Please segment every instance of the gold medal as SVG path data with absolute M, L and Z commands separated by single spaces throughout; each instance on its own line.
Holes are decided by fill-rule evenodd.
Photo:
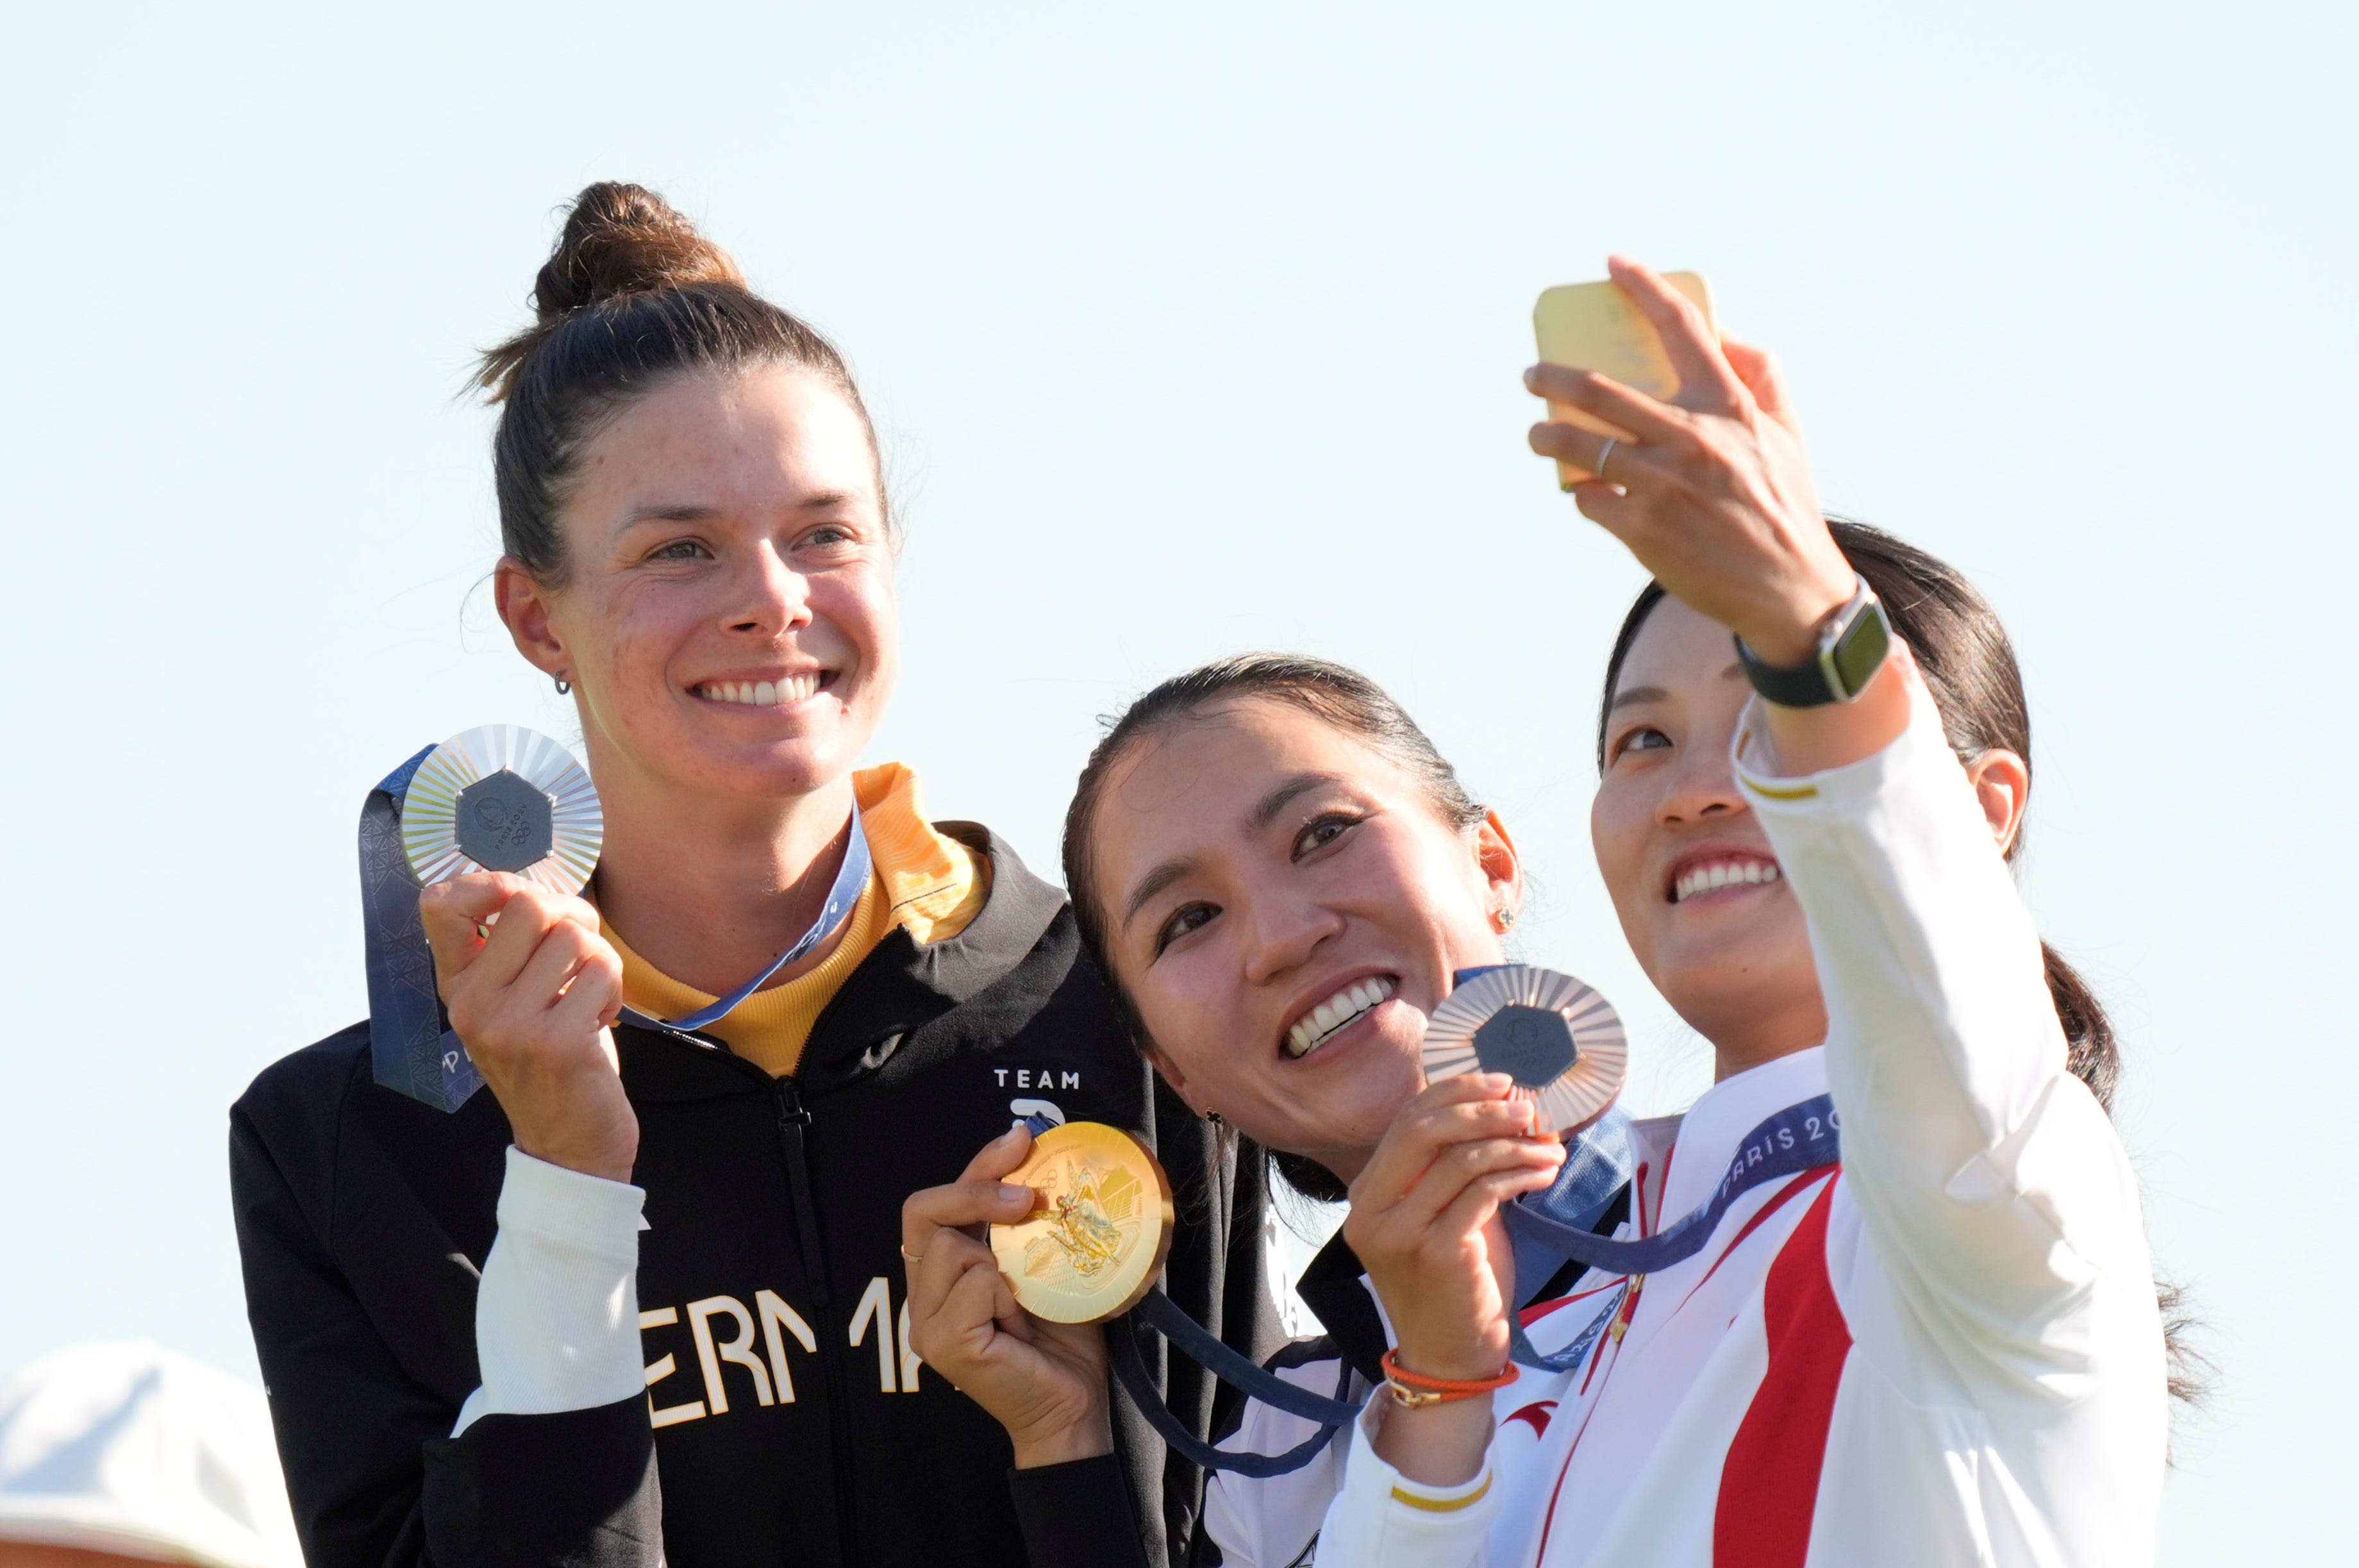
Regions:
M 1036 1138 L 1027 1163 L 1003 1180 L 1033 1188 L 1039 1205 L 1023 1222 L 990 1226 L 992 1250 L 1018 1302 L 1040 1320 L 1067 1323 L 1103 1322 L 1131 1309 L 1158 1278 L 1171 1242 L 1175 1213 L 1169 1179 L 1157 1160 L 1133 1135 L 1104 1124 L 1075 1122 L 1051 1127 Z

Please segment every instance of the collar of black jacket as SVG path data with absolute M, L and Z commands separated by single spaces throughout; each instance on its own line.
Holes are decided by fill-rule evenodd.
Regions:
M 1006 842 L 979 824 L 948 821 L 936 828 L 989 857 L 992 880 L 984 906 L 959 934 L 921 947 L 898 925 L 859 964 L 818 1018 L 794 1077 L 815 1089 L 874 1070 L 910 1033 L 977 997 L 1015 972 L 1051 931 L 1067 902 L 1061 890 L 1032 875 Z M 625 1083 L 634 1100 L 680 1100 L 743 1091 L 749 1073 L 766 1082 L 767 1074 L 711 1037 L 625 1026 L 615 1031 Z
M 1313 1258 L 1297 1283 L 1297 1292 L 1350 1365 L 1372 1384 L 1383 1381 L 1380 1360 L 1390 1345 L 1364 1269 L 1339 1231 Z

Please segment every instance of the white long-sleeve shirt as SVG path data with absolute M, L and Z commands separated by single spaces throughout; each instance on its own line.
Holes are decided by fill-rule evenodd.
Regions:
M 1775 1111 L 1831 1091 L 1841 1120 L 1842 1165 L 1764 1184 L 1736 1202 L 1701 1253 L 1639 1281 L 1613 1333 L 1569 1373 L 1522 1372 L 1494 1401 L 1499 1421 L 1484 1473 L 1461 1488 L 1429 1487 L 1401 1477 L 1370 1445 L 1381 1397 L 1357 1424 L 1319 1536 L 1318 1562 L 1353 1568 L 1828 1568 L 1893 1564 L 2148 1564 L 2168 1442 L 2165 1357 L 2136 1181 L 2109 1120 L 2067 1064 L 2033 927 L 1925 691 L 1912 679 L 1913 722 L 1901 739 L 1864 761 L 1805 779 L 1763 777 L 1744 761 L 1771 755 L 1754 712 L 1738 730 L 1737 773 L 1805 911 L 1830 1022 L 1825 1044 L 1722 1081 L 1683 1117 L 1642 1125 L 1635 1232 L 1647 1235 L 1706 1201 L 1747 1130 Z M 1623 1283 L 1589 1278 L 1576 1300 L 1527 1310 L 1530 1338 L 1543 1353 L 1569 1345 Z M 1234 1495 L 1207 1508 L 1229 1563 L 1287 1563 L 1302 1547 L 1254 1534 L 1254 1510 Z M 1287 1419 L 1267 1411 L 1238 1441 L 1266 1450 L 1285 1441 Z

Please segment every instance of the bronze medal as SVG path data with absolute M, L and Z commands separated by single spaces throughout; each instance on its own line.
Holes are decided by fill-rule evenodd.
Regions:
M 1430 1016 L 1422 1059 L 1429 1082 L 1475 1071 L 1505 1073 L 1514 1080 L 1513 1094 L 1536 1102 L 1543 1127 L 1557 1133 L 1579 1126 L 1612 1105 L 1625 1081 L 1627 1047 L 1620 1018 L 1603 996 L 1575 977 L 1535 966 L 1506 964 L 1472 972 Z
M 1171 1243 L 1175 1212 L 1169 1179 L 1157 1160 L 1134 1135 L 1102 1123 L 1074 1122 L 1051 1127 L 1036 1138 L 1027 1163 L 1003 1180 L 1033 1188 L 1039 1205 L 1024 1221 L 990 1227 L 990 1245 L 1019 1303 L 1039 1319 L 1064 1323 L 1090 1323 L 1114 1318 L 1134 1307 L 1158 1278 Z

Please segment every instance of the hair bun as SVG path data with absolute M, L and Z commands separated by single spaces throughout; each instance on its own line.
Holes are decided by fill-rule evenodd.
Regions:
M 586 187 L 571 203 L 554 252 L 537 276 L 533 299 L 540 326 L 547 328 L 579 310 L 614 298 L 706 283 L 745 284 L 744 276 L 730 255 L 701 234 L 688 219 L 653 191 L 634 183 L 600 182 Z

